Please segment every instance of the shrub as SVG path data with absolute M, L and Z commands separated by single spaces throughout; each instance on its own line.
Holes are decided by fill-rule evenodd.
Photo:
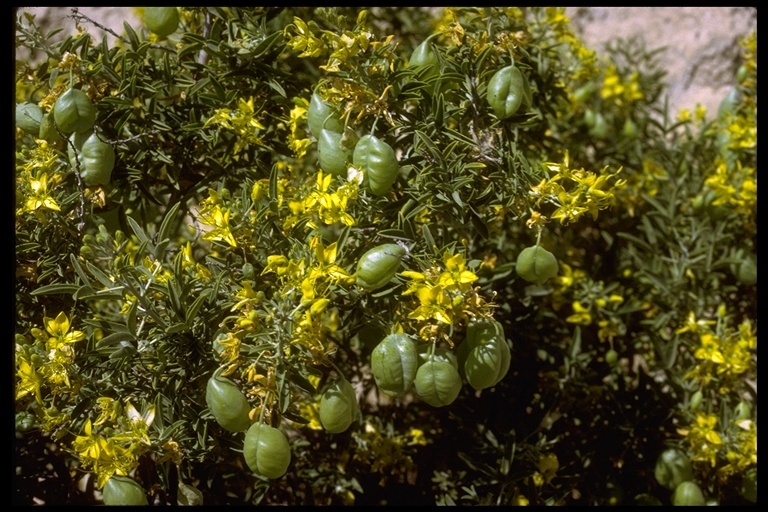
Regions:
M 669 447 L 691 458 L 695 484 L 707 499 L 725 504 L 749 501 L 738 493 L 756 466 L 756 35 L 745 39 L 740 80 L 716 117 L 701 110 L 671 114 L 665 110 L 663 77 L 654 55 L 635 40 L 619 40 L 601 61 L 576 38 L 560 8 L 275 8 L 179 7 L 176 30 L 159 35 L 128 23 L 115 45 L 82 30 L 57 42 L 24 13 L 16 21 L 16 44 L 43 58 L 16 62 L 16 102 L 41 108 L 39 134 L 26 122 L 16 130 L 16 253 L 15 310 L 16 500 L 25 503 L 96 503 L 98 495 L 76 484 L 85 473 L 99 490 L 115 475 L 133 477 L 153 503 L 258 504 L 626 504 L 673 499 L 654 479 L 655 459 Z M 378 389 L 371 371 L 371 352 L 386 336 L 405 335 L 417 345 L 418 388 L 443 390 L 429 375 L 451 373 L 448 398 L 423 400 L 413 387 L 395 397 Z M 215 375 L 247 402 L 249 429 L 280 439 L 280 460 L 264 475 L 253 472 L 244 458 L 244 414 L 230 429 L 222 428 L 206 402 L 207 383 Z M 80 159 L 67 130 L 44 120 L 71 89 L 97 112 L 90 136 L 114 150 L 114 165 L 97 180 L 85 179 L 93 161 Z M 470 386 L 454 355 L 473 319 L 495 321 L 511 354 L 496 379 Z M 361 409 L 348 428 L 323 430 L 318 411 L 323 390 L 335 382 L 349 383 Z M 382 269 L 367 266 L 363 285 L 356 274 L 360 258 L 381 245 L 395 248 Z M 529 247 L 546 248 L 547 271 L 532 268 L 515 272 L 519 253 Z M 376 141 L 376 155 L 357 160 L 356 141 Z M 514 65 L 514 85 L 492 77 Z M 515 86 L 514 108 L 500 108 Z M 91 21 L 75 11 L 74 21 L 87 27 Z

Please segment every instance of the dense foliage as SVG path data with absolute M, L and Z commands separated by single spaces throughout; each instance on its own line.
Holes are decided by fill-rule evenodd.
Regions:
M 756 474 L 756 34 L 744 39 L 741 66 L 719 111 L 668 112 L 657 57 L 635 40 L 616 40 L 604 60 L 580 43 L 560 8 L 191 8 L 146 8 L 144 26 L 130 26 L 110 45 L 103 29 L 75 11 L 69 20 L 78 32 L 59 40 L 24 13 L 17 17 L 16 108 L 15 298 L 16 503 L 142 503 L 142 488 L 150 504 L 543 504 L 754 503 Z

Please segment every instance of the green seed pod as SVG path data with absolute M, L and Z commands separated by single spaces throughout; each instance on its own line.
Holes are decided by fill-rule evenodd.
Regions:
M 459 369 L 459 365 L 457 357 L 452 351 L 444 347 L 436 347 L 431 356 L 429 352 L 432 345 L 426 344 L 420 344 L 417 350 L 419 357 L 419 364 L 423 364 L 431 359 L 447 362 L 451 364 L 455 368 L 461 372 Z
M 737 87 L 732 87 L 725 96 L 718 107 L 717 114 L 717 119 L 721 121 L 726 120 L 728 116 L 733 114 L 741 100 L 741 94 Z
M 696 411 L 700 406 L 703 399 L 703 394 L 701 390 L 696 390 L 692 395 L 690 400 L 689 407 L 691 411 Z
M 206 404 L 217 422 L 225 429 L 232 432 L 246 431 L 251 425 L 249 414 L 251 408 L 245 396 L 234 382 L 227 378 L 220 376 L 220 370 L 217 370 L 207 383 L 206 392 Z
M 270 479 L 275 479 L 283 476 L 286 472 L 291 460 L 290 446 L 285 436 L 280 430 L 262 423 L 255 423 L 246 432 L 243 449 L 243 453 L 248 467 L 255 473 Z
M 431 360 L 421 365 L 417 371 L 414 381 L 415 391 L 425 402 L 434 407 L 442 407 L 450 404 L 457 398 L 462 386 L 462 382 L 459 373 L 450 363 L 438 360 Z
M 177 7 L 145 7 L 143 20 L 146 27 L 153 33 L 161 37 L 166 37 L 172 34 L 178 29 L 179 21 L 179 15 Z
M 596 90 L 596 85 L 592 82 L 590 82 L 584 85 L 583 85 L 577 89 L 573 92 L 573 99 L 577 102 L 582 103 L 589 99 Z
M 120 475 L 113 475 L 107 482 L 102 490 L 103 500 L 104 504 L 108 506 L 147 506 L 148 502 L 145 491 L 136 481 L 129 477 Z
M 747 255 L 742 262 L 738 265 L 736 275 L 737 280 L 742 284 L 747 286 L 751 286 L 757 283 L 757 267 L 756 260 L 753 255 Z
M 396 333 L 387 336 L 374 348 L 371 358 L 371 370 L 378 388 L 385 394 L 391 396 L 400 396 L 407 392 L 411 387 L 415 378 L 419 363 L 418 353 L 414 343 L 407 335 Z
M 746 66 L 742 64 L 737 70 L 736 76 L 738 83 L 743 84 L 748 77 L 748 70 Z
M 74 169 L 79 159 L 80 167 L 80 175 L 87 186 L 108 185 L 111 180 L 111 174 L 115 164 L 115 152 L 111 145 L 100 140 L 94 131 L 87 132 L 75 132 L 70 136 L 70 140 L 74 146 L 68 144 L 68 152 L 70 163 Z M 75 156 L 75 150 L 77 154 L 77 160 Z
M 38 134 L 38 138 L 39 138 L 59 147 L 63 139 L 56 129 L 55 126 L 53 113 L 47 113 L 42 116 Z
M 16 103 L 15 118 L 16 126 L 26 132 L 36 137 L 38 136 L 43 115 L 43 111 L 37 104 L 30 102 Z
M 558 274 L 559 268 L 555 255 L 538 245 L 530 247 L 526 248 L 519 254 L 515 268 L 518 275 L 527 281 L 541 285 L 548 279 L 554 277 Z
M 602 140 L 607 138 L 608 134 L 608 125 L 605 117 L 599 112 L 595 114 L 594 124 L 589 131 L 590 134 L 595 137 Z
M 479 390 L 494 386 L 505 376 L 509 369 L 511 362 L 511 353 L 508 345 L 505 340 L 503 328 L 497 321 L 491 318 L 483 318 L 469 322 L 467 329 L 467 333 L 464 340 L 457 349 L 457 355 L 460 373 L 474 389 Z
M 517 67 L 513 65 L 509 65 L 496 72 L 489 81 L 487 89 L 487 100 L 496 115 L 500 119 L 506 119 L 515 114 L 523 103 L 525 96 L 525 81 L 523 75 Z
M 347 163 L 352 160 L 352 150 L 345 149 L 342 145 L 342 133 L 337 132 L 327 129 L 322 129 L 318 138 L 317 148 L 319 163 L 321 168 L 324 172 L 339 176 L 346 176 L 347 168 Z
M 706 504 L 701 488 L 694 482 L 690 481 L 682 482 L 682 483 L 675 488 L 672 501 L 674 506 L 702 506 Z
M 750 468 L 745 471 L 742 476 L 742 479 L 739 491 L 742 496 L 748 501 L 752 503 L 756 503 L 757 497 L 757 491 L 756 476 L 757 468 Z
M 694 477 L 692 467 L 689 458 L 685 453 L 678 449 L 670 448 L 661 453 L 658 458 L 654 470 L 654 474 L 658 483 L 668 489 L 673 490 L 684 482 L 691 481 Z
M 322 395 L 319 406 L 319 413 L 320 421 L 324 429 L 330 433 L 340 433 L 346 431 L 358 415 L 359 409 L 354 389 L 350 383 L 346 380 L 340 380 L 330 386 Z
M 636 124 L 629 118 L 627 118 L 623 126 L 622 131 L 625 137 L 630 138 L 635 138 L 638 134 L 638 129 Z
M 509 348 L 503 339 L 493 338 L 473 348 L 468 355 L 464 365 L 464 371 L 467 381 L 475 390 L 479 390 L 491 387 L 500 381 L 509 369 L 510 359 L 510 353 Z
M 398 245 L 389 243 L 380 245 L 371 249 L 364 254 L 358 262 L 356 270 L 356 281 L 358 285 L 370 291 L 378 289 L 390 282 L 397 272 L 401 260 L 406 254 L 405 249 Z
M 316 91 L 312 94 L 307 113 L 307 120 L 311 133 L 319 140 L 321 130 L 325 129 L 341 134 L 344 130 L 344 124 L 340 117 L 340 114 L 337 108 L 326 101 Z
M 408 67 L 413 68 L 428 66 L 436 73 L 439 65 L 437 56 L 432 46 L 431 40 L 438 34 L 433 34 L 416 46 L 410 56 L 408 63 Z
M 735 412 L 736 420 L 739 421 L 747 420 L 752 418 L 752 410 L 751 406 L 747 401 L 741 400 L 737 405 L 734 412 Z
M 360 138 L 355 146 L 353 154 L 353 165 L 364 172 L 364 183 L 375 196 L 382 196 L 387 193 L 398 176 L 400 167 L 393 148 L 385 142 L 372 135 L 365 135 Z
M 596 119 L 596 115 L 595 111 L 591 109 L 587 109 L 584 114 L 583 120 L 585 125 L 589 128 L 591 128 L 595 126 Z
M 198 506 L 203 505 L 204 497 L 201 491 L 195 487 L 184 482 L 179 482 L 177 493 L 177 501 L 180 506 Z
M 68 134 L 75 132 L 87 132 L 92 129 L 96 119 L 97 110 L 85 92 L 78 89 L 70 88 L 57 99 L 54 105 L 54 120 L 56 124 L 63 133 Z

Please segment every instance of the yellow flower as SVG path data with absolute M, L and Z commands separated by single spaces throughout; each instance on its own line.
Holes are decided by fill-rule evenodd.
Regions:
M 37 179 L 30 179 L 28 183 L 29 187 L 30 193 L 25 202 L 24 211 L 29 212 L 34 211 L 41 207 L 44 207 L 56 211 L 61 211 L 56 201 L 50 195 L 48 188 L 48 174 L 43 174 Z
M 33 392 L 37 403 L 42 404 L 43 402 L 40 388 L 44 381 L 43 377 L 37 370 L 24 356 L 17 353 L 17 376 L 20 378 L 16 385 L 16 401 Z
M 454 289 L 465 290 L 469 284 L 479 279 L 476 274 L 466 269 L 465 260 L 461 254 L 451 254 L 447 252 L 443 256 L 444 263 L 446 270 L 438 278 L 437 285 L 449 291 Z
M 579 325 L 590 325 L 592 322 L 592 318 L 589 309 L 583 307 L 579 301 L 573 301 L 572 306 L 575 313 L 566 318 L 566 322 L 573 323 Z
M 415 428 L 410 428 L 406 436 L 411 438 L 407 444 L 410 445 L 420 445 L 424 446 L 428 444 L 428 441 L 423 431 L 423 430 Z
M 721 351 L 720 350 L 720 339 L 715 335 L 709 333 L 705 333 L 700 335 L 701 347 L 695 350 L 694 354 L 695 358 L 708 360 L 718 364 L 723 363 L 725 360 Z
M 717 323 L 713 320 L 697 320 L 693 311 L 690 311 L 687 317 L 685 326 L 676 330 L 675 333 L 680 334 L 687 332 L 695 333 L 699 333 L 708 328 L 707 326 Z
M 222 209 L 219 205 L 215 205 L 211 208 L 207 208 L 199 212 L 199 218 L 202 223 L 213 228 L 207 231 L 203 234 L 202 238 L 209 241 L 218 240 L 227 242 L 233 247 L 237 247 L 237 243 L 229 227 L 229 221 L 230 213 L 229 209 Z
M 415 293 L 421 305 L 409 314 L 409 318 L 417 320 L 428 320 L 433 318 L 439 322 L 450 324 L 452 323 L 451 312 L 452 302 L 449 296 L 441 286 L 425 284 L 418 287 Z

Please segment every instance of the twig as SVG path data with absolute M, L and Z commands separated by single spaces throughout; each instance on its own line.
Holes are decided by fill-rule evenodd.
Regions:
M 78 8 L 72 8 L 72 14 L 67 17 L 73 18 L 77 22 L 85 21 L 94 25 L 104 31 L 107 32 L 126 44 L 130 44 L 132 42 L 111 29 L 99 23 L 85 15 L 79 12 Z M 172 53 L 174 50 L 165 46 L 156 44 L 151 44 L 150 47 L 152 48 L 164 50 Z

